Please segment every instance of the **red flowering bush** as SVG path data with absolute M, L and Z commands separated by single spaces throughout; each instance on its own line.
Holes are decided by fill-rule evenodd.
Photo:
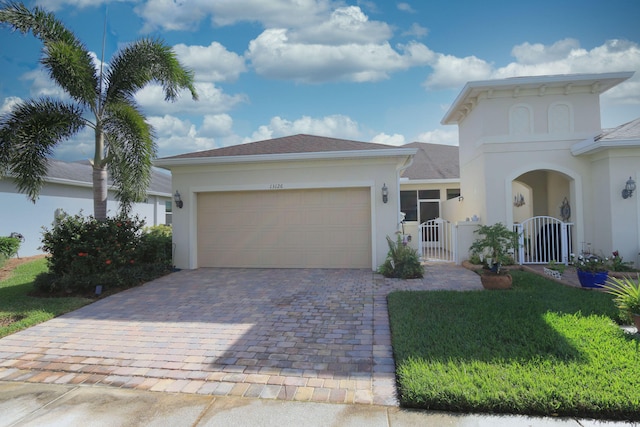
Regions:
M 80 292 L 93 290 L 97 285 L 119 287 L 131 286 L 156 277 L 166 272 L 171 264 L 171 259 L 149 256 L 150 249 L 143 228 L 145 222 L 137 217 L 131 218 L 120 216 L 99 221 L 94 218 L 80 215 L 71 216 L 66 214 L 56 219 L 52 229 L 44 229 L 42 250 L 50 254 L 48 258 L 49 272 L 36 280 L 36 285 L 39 289 L 54 292 Z M 171 241 L 170 231 L 167 239 Z M 144 262 L 135 262 L 143 258 Z

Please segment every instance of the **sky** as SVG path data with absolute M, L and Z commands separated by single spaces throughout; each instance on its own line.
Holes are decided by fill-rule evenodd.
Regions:
M 24 2 L 28 7 L 41 6 L 51 11 L 84 42 L 88 49 L 108 67 L 109 58 L 121 47 L 139 38 L 160 38 L 173 47 L 180 61 L 194 71 L 199 100 L 194 102 L 185 90 L 176 102 L 166 102 L 158 85 L 148 85 L 135 97 L 154 129 L 160 157 L 303 133 L 399 146 L 413 141 L 458 145 L 457 126 L 441 126 L 440 121 L 467 82 L 520 76 L 635 71 L 634 77 L 601 96 L 602 127 L 611 128 L 640 117 L 640 1 L 636 0 L 425 0 L 401 1 L 379 0 L 345 1 L 323 0 L 41 0 Z M 40 68 L 41 42 L 0 26 L 0 113 L 7 113 L 16 102 L 32 97 L 64 95 Z M 56 148 L 55 157 L 64 160 L 83 160 L 93 157 L 93 134 L 88 128 Z

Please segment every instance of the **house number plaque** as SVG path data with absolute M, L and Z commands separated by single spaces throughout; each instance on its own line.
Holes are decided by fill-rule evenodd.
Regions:
M 270 190 L 275 190 L 282 189 L 284 188 L 283 184 L 279 183 L 281 184 L 270 184 L 269 187 Z

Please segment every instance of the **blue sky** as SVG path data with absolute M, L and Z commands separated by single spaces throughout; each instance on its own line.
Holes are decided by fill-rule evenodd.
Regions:
M 544 0 L 528 1 L 484 0 L 358 1 L 300 0 L 44 0 L 25 2 L 29 6 L 40 5 L 52 11 L 100 58 L 105 14 L 107 22 L 106 63 L 117 48 L 140 37 L 159 37 L 174 47 L 181 61 L 194 70 L 200 101 L 193 102 L 186 92 L 176 103 L 165 103 L 157 86 L 146 87 L 136 98 L 156 130 L 160 157 L 301 133 L 399 145 L 416 141 L 457 145 L 457 127 L 440 125 L 441 118 L 467 81 L 530 75 L 635 71 L 633 79 L 602 95 L 602 126 L 610 128 L 640 117 L 640 2 L 636 0 Z M 36 96 L 60 94 L 38 66 L 41 44 L 31 36 L 22 36 L 3 27 L 0 32 L 0 113 L 7 112 L 17 100 Z M 92 157 L 93 136 L 88 130 L 61 145 L 55 153 L 59 159 L 78 160 Z

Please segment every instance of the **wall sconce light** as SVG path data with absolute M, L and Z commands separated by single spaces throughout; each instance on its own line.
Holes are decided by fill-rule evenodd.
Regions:
M 384 183 L 381 192 L 382 190 L 382 199 L 383 203 L 387 203 L 388 201 L 388 189 L 386 185 L 386 183 Z
M 183 207 L 183 201 L 181 200 L 181 196 L 177 189 L 174 195 L 174 199 L 176 207 L 180 209 Z
M 461 202 L 465 199 L 464 198 L 461 194 L 458 198 L 458 201 Z
M 622 191 L 622 198 L 624 199 L 631 198 L 633 193 L 636 189 L 636 184 L 634 180 L 630 177 L 626 182 L 625 188 Z

